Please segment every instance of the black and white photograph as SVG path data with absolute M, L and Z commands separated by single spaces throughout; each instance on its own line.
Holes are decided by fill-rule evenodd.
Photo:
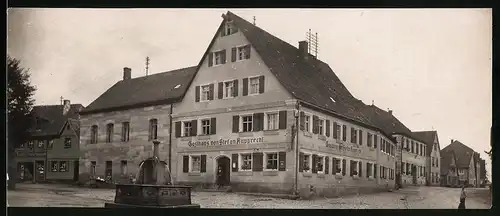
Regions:
M 18 8 L 7 8 L 6 175 L 7 207 L 142 208 L 277 209 L 492 209 L 492 8 L 386 8 L 286 8 L 280 9 L 206 8 Z

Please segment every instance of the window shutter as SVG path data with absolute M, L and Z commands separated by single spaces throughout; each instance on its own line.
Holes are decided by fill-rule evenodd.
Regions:
M 243 87 L 242 91 L 243 89 L 242 94 L 243 96 L 247 96 L 248 94 L 248 78 L 243 78 Z
M 188 173 L 189 171 L 189 156 L 185 155 L 183 157 L 183 173 Z
M 313 115 L 313 132 L 314 134 L 318 134 L 319 130 L 318 117 L 319 116 Z
M 325 174 L 329 174 L 329 158 L 327 155 L 325 158 Z
M 210 123 L 211 123 L 210 130 L 211 130 L 210 134 L 212 135 L 216 134 L 217 129 L 216 128 L 217 123 L 216 118 L 211 118 Z
M 213 83 L 209 85 L 209 92 L 210 90 L 209 95 L 209 100 L 214 100 L 214 85 Z
M 239 160 L 238 162 L 238 154 L 232 154 L 232 172 L 238 172 L 238 166 L 239 168 L 238 164 Z
M 234 62 L 236 61 L 237 48 L 235 47 L 234 46 L 231 50 L 231 61 Z
M 213 63 L 213 54 L 214 53 L 210 52 L 208 58 L 208 67 L 212 67 Z
M 286 152 L 279 152 L 279 156 L 278 157 L 279 161 L 279 165 L 278 170 L 281 171 L 286 171 Z
M 342 175 L 345 176 L 346 174 L 346 159 L 343 159 L 342 162 Z
M 342 140 L 345 141 L 347 140 L 347 126 L 346 125 L 342 125 L 342 137 L 343 135 Z
M 175 136 L 178 137 L 176 138 L 181 137 L 181 122 L 179 121 L 177 122 L 175 122 Z
M 363 145 L 363 132 L 360 128 L 359 133 L 359 145 Z
M 360 161 L 358 162 L 359 166 L 358 176 L 361 177 L 362 177 L 362 172 L 363 168 L 362 170 L 363 165 L 361 164 L 364 164 Z
M 250 59 L 251 53 L 251 46 L 250 45 L 246 45 L 245 47 L 246 51 L 246 56 L 245 57 L 246 59 Z
M 304 153 L 300 152 L 299 155 L 299 172 L 303 172 L 304 166 Z
M 377 177 L 377 164 L 375 164 L 373 165 L 374 173 L 373 177 L 376 179 Z
M 226 62 L 226 50 L 225 49 L 221 51 L 221 60 L 222 64 L 225 64 Z
M 224 83 L 223 82 L 219 82 L 218 85 L 218 99 L 222 99 L 223 97 L 223 87 Z
M 264 121 L 263 120 L 263 113 L 254 113 L 253 116 L 253 131 L 261 131 L 263 128 Z
M 300 118 L 299 122 L 300 120 L 299 126 L 300 124 L 300 130 L 305 130 L 305 114 L 302 110 L 300 113 Z
M 234 133 L 238 133 L 239 131 L 239 120 L 240 116 L 233 116 L 232 131 Z
M 252 169 L 254 171 L 262 171 L 263 169 L 263 153 L 258 152 L 254 152 L 252 158 L 253 159 L 252 166 L 253 164 Z
M 332 157 L 332 173 L 334 176 L 337 172 L 336 168 L 337 166 L 336 165 L 337 161 L 336 163 L 336 158 Z
M 200 100 L 200 86 L 196 86 L 195 89 L 195 102 L 199 102 Z
M 328 137 L 330 137 L 330 120 L 326 120 L 325 123 L 326 121 L 326 128 L 325 126 L 326 131 L 325 135 Z
M 234 85 L 233 92 L 233 97 L 237 97 L 238 95 L 238 79 L 236 79 L 232 82 L 234 83 L 233 87 Z
M 378 137 L 375 133 L 374 135 L 374 145 L 373 145 L 375 149 L 377 148 L 378 138 Z
M 354 171 L 353 167 L 354 169 L 353 165 L 353 161 L 351 160 L 349 160 L 350 164 L 349 170 L 350 172 L 350 176 L 353 176 L 353 172 Z
M 192 120 L 191 123 L 191 134 L 189 135 L 194 136 L 198 135 L 197 134 L 197 125 L 198 127 L 197 122 L 197 120 Z
M 312 162 L 311 166 L 312 170 L 312 173 L 317 173 L 317 155 L 313 154 L 312 157 Z
M 279 129 L 286 129 L 287 127 L 287 111 L 279 111 Z
M 201 164 L 200 171 L 201 173 L 205 173 L 206 171 L 206 155 L 201 155 Z
M 265 83 L 265 78 L 263 75 L 259 77 L 259 92 L 260 94 L 264 93 Z
M 338 139 L 337 132 L 337 128 L 338 126 L 336 122 L 333 122 L 333 132 L 332 136 L 334 139 Z

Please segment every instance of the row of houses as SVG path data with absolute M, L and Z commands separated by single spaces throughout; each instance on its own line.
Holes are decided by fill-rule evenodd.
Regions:
M 232 13 L 222 15 L 223 20 L 198 64 L 194 66 L 132 79 L 132 70 L 124 67 L 123 78 L 86 107 L 79 111 L 78 120 L 79 151 L 79 159 L 72 162 L 72 175 L 97 175 L 117 180 L 123 180 L 136 173 L 141 162 L 152 155 L 152 140 L 160 140 L 160 156 L 169 165 L 173 179 L 177 184 L 209 186 L 217 182 L 230 186 L 237 191 L 249 191 L 304 194 L 313 190 L 318 194 L 328 196 L 375 191 L 407 185 L 438 185 L 443 183 L 442 160 L 436 131 L 411 131 L 394 116 L 391 110 L 385 111 L 374 105 L 367 105 L 353 96 L 328 65 L 309 53 L 307 41 L 300 41 L 297 48 Z

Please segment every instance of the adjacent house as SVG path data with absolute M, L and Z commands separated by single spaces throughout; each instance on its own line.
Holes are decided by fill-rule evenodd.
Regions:
M 394 187 L 395 177 L 395 139 L 371 123 L 362 112 L 365 105 L 351 94 L 328 65 L 309 53 L 307 41 L 300 41 L 297 48 L 228 11 L 201 59 L 184 97 L 173 109 L 174 135 L 172 170 L 176 183 L 191 185 L 212 185 L 216 182 L 223 185 L 230 185 L 234 191 L 266 192 L 307 195 L 312 192 L 325 196 L 382 190 Z
M 456 168 L 456 172 L 458 177 L 458 182 L 446 182 L 445 186 L 446 185 L 466 185 L 476 187 L 480 186 L 481 165 L 480 164 L 481 159 L 479 154 L 469 147 L 457 140 L 451 140 L 451 144 L 442 149 L 440 153 L 442 156 L 452 154 L 454 157 L 448 156 L 443 158 L 448 160 L 441 162 L 450 163 L 450 157 L 453 158 L 454 162 L 456 166 L 450 168 L 452 169 Z M 449 173 L 448 171 L 449 167 L 443 167 L 441 170 L 441 175 Z
M 188 67 L 171 71 L 159 73 L 137 78 L 131 78 L 131 68 L 123 68 L 123 78 L 106 91 L 81 112 L 80 125 L 81 129 L 80 158 L 80 174 L 87 176 L 98 176 L 105 177 L 114 181 L 129 181 L 131 176 L 135 176 L 141 162 L 153 155 L 152 140 L 160 140 L 160 157 L 169 164 L 172 153 L 170 148 L 171 138 L 171 116 L 174 103 L 178 102 L 184 94 L 194 74 L 195 67 Z
M 443 186 L 451 186 L 455 187 L 459 186 L 459 175 L 458 177 L 456 158 L 454 151 L 447 152 L 445 153 L 441 151 L 440 166 L 440 185 Z
M 31 181 L 35 182 L 52 181 L 78 181 L 79 139 L 79 116 L 78 112 L 84 108 L 81 104 L 71 104 L 69 100 L 64 100 L 63 105 L 53 105 L 33 106 L 33 112 L 34 116 L 32 126 L 30 130 L 30 137 L 28 142 L 21 145 L 16 151 L 16 161 L 19 175 L 18 178 L 22 181 Z
M 440 185 L 440 148 L 438 136 L 437 131 L 418 131 L 413 133 L 427 144 L 426 153 L 427 160 L 426 164 L 427 170 L 426 185 L 431 185 L 433 186 Z

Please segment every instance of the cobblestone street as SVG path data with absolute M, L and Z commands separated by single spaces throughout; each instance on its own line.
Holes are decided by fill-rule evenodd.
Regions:
M 352 196 L 340 198 L 320 198 L 312 200 L 293 200 L 246 195 L 235 193 L 209 192 L 193 192 L 192 197 L 193 203 L 200 204 L 202 208 L 281 208 L 290 209 L 294 208 L 303 209 L 412 209 L 456 209 L 458 206 L 458 200 L 460 192 L 460 188 L 422 187 L 409 187 L 398 191 L 367 195 Z M 112 202 L 114 198 L 114 190 L 110 189 L 100 189 L 78 188 L 64 185 L 18 184 L 16 191 L 8 191 L 8 205 L 14 207 L 103 207 L 105 202 Z M 490 207 L 488 195 L 488 189 L 466 188 L 468 196 L 466 203 L 467 209 L 484 209 Z

